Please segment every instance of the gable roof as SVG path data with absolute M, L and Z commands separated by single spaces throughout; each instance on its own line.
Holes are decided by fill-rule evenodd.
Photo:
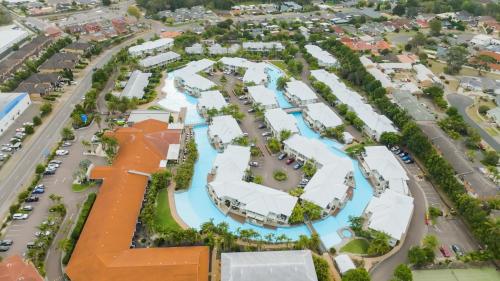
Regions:
M 226 144 L 232 142 L 235 138 L 242 137 L 243 133 L 236 120 L 232 116 L 228 115 L 224 115 L 222 116 L 216 116 L 212 118 L 212 123 L 210 124 L 208 132 L 211 138 L 215 138 L 216 136 L 220 139 L 222 143 Z

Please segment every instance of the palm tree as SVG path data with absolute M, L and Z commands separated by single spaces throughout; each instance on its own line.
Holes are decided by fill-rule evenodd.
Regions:
M 101 126 L 102 118 L 100 114 L 98 112 L 96 115 L 95 113 L 94 119 L 97 125 L 99 130 L 101 130 Z
M 68 127 L 64 127 L 61 132 L 62 139 L 65 141 L 67 140 L 71 140 L 75 138 L 74 134 L 72 129 Z

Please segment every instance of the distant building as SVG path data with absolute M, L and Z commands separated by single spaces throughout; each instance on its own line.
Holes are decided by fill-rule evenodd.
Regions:
M 152 41 L 147 41 L 139 45 L 133 46 L 128 49 L 129 54 L 133 56 L 141 56 L 153 54 L 155 53 L 164 51 L 171 48 L 173 46 L 174 40 L 175 39 L 169 38 L 163 38 Z
M 0 93 L 0 136 L 6 131 L 25 110 L 30 106 L 31 102 L 29 95 L 26 93 Z
M 302 10 L 302 6 L 296 3 L 297 2 L 289 1 L 285 1 L 287 2 L 282 2 L 280 7 L 280 11 L 283 12 L 295 12 L 300 11 Z
M 328 67 L 328 68 L 337 66 L 338 62 L 336 58 L 334 57 L 329 53 L 323 50 L 319 47 L 314 45 L 305 45 L 306 51 L 313 57 L 318 61 L 318 65 L 321 67 Z
M 204 53 L 204 49 L 203 45 L 199 43 L 196 43 L 189 47 L 187 47 L 185 48 L 185 52 L 188 54 L 202 54 Z
M 144 73 L 138 70 L 135 70 L 130 77 L 124 89 L 120 95 L 120 97 L 126 97 L 130 99 L 135 98 L 139 99 L 143 98 L 145 93 L 145 89 L 149 83 L 149 79 L 153 73 Z
M 486 114 L 492 121 L 496 123 L 497 127 L 500 127 L 500 107 L 495 107 L 495 108 L 488 110 Z
M 273 50 L 278 51 L 282 51 L 284 50 L 284 46 L 279 42 L 244 42 L 243 44 L 243 48 L 245 51 L 256 52 L 268 52 Z
M 152 68 L 164 66 L 172 62 L 179 60 L 181 56 L 175 52 L 169 51 L 168 52 L 159 54 L 154 56 L 150 56 L 140 60 L 139 64 L 142 69 L 150 69 Z

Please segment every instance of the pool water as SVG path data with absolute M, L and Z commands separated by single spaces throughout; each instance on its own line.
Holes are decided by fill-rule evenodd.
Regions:
M 198 148 L 199 158 L 195 165 L 194 174 L 190 188 L 186 191 L 175 193 L 176 211 L 187 225 L 194 228 L 199 228 L 201 224 L 212 219 L 214 223 L 227 222 L 230 230 L 235 231 L 239 229 L 252 229 L 258 232 L 262 237 L 271 233 L 278 236 L 283 234 L 294 241 L 301 235 L 307 235 L 311 234 L 305 225 L 272 229 L 265 228 L 247 223 L 243 224 L 222 213 L 213 203 L 209 197 L 206 190 L 207 176 L 210 171 L 217 152 L 210 144 L 207 135 L 208 126 L 204 124 L 194 126 L 195 138 Z M 354 175 L 356 184 L 352 200 L 348 201 L 345 206 L 335 217 L 331 216 L 312 224 L 326 247 L 333 247 L 341 242 L 338 230 L 349 226 L 349 216 L 360 216 L 373 195 L 372 188 L 362 174 L 357 162 L 352 160 L 355 168 Z M 178 91 L 173 84 L 173 73 L 169 73 L 163 90 L 168 93 L 167 97 L 159 102 L 161 106 L 171 109 L 187 106 L 186 124 L 199 124 L 204 122 L 203 118 L 199 116 L 196 110 L 197 99 Z M 333 153 L 341 157 L 348 157 L 341 149 L 342 145 L 332 140 L 323 138 L 316 132 L 309 128 L 304 121 L 302 113 L 293 113 L 301 134 L 309 138 L 317 138 L 328 146 Z M 284 97 L 282 92 L 276 90 L 276 81 L 282 75 L 281 71 L 274 66 L 268 66 L 269 79 L 268 88 L 274 91 L 281 107 L 286 108 L 293 107 Z
M 343 231 L 342 229 L 342 233 L 341 231 L 343 237 L 347 238 L 351 238 L 352 236 L 352 232 L 346 229 L 344 229 Z

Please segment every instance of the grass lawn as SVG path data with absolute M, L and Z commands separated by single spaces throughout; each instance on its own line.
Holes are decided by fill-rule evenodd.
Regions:
M 165 188 L 158 192 L 156 200 L 156 210 L 154 219 L 155 223 L 160 229 L 164 228 L 175 229 L 180 229 L 180 227 L 174 219 L 171 214 L 170 209 L 168 198 L 168 190 Z
M 357 254 L 366 254 L 368 249 L 369 243 L 364 239 L 356 239 L 349 242 L 340 249 L 340 252 L 347 252 Z
M 413 280 L 416 281 L 491 281 L 500 280 L 500 272 L 495 271 L 495 269 L 491 267 L 484 267 L 486 268 L 468 269 L 453 269 L 431 270 L 417 270 L 413 271 Z
M 288 76 L 292 76 L 289 72 L 287 68 L 288 68 L 288 67 L 284 61 L 282 60 L 271 60 L 270 62 L 274 65 L 276 66 L 285 72 Z
M 82 192 L 86 190 L 90 187 L 95 186 L 95 184 L 91 182 L 89 182 L 85 184 L 72 184 L 72 190 L 75 192 Z

